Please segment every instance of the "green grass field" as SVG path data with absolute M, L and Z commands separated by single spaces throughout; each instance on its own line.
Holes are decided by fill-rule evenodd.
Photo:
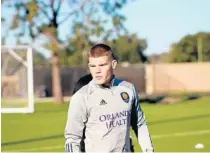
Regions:
M 29 99 L 1 99 L 1 108 L 24 108 L 28 107 L 28 104 L 27 100 Z
M 142 104 L 142 107 L 146 115 L 148 124 L 156 152 L 210 152 L 210 98 L 200 98 L 202 99 L 182 102 L 175 104 Z M 67 113 L 68 103 L 60 106 L 50 103 L 37 103 L 35 106 L 36 113 L 32 114 L 2 114 L 2 133 L 1 138 L 2 142 L 1 146 L 3 152 L 9 152 L 13 151 L 20 152 L 64 152 L 64 136 L 63 136 Z M 194 146 L 198 143 L 202 143 L 206 146 L 202 149 L 195 149 Z M 134 138 L 136 152 L 141 151 L 139 146 L 135 137 Z

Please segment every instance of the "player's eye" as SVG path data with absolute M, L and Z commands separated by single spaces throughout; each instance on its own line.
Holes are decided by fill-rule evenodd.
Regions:
M 97 67 L 94 65 L 89 65 L 89 67 Z
M 106 66 L 108 64 L 106 63 L 102 64 L 99 65 L 101 66 Z

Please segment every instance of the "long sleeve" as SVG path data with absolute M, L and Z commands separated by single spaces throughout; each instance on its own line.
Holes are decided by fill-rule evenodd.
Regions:
M 65 137 L 66 141 L 65 146 L 66 152 L 80 152 L 80 144 L 83 134 L 83 130 L 87 121 L 87 110 L 85 105 L 84 96 L 79 93 L 77 93 L 72 96 L 71 101 L 69 107 L 67 119 L 65 130 Z
M 148 128 L 146 122 L 144 112 L 142 110 L 140 106 L 140 103 L 138 93 L 137 94 L 135 87 L 134 90 L 134 94 L 135 92 L 134 99 L 132 107 L 131 120 L 131 124 L 132 128 L 134 131 L 138 139 L 138 141 L 140 145 L 143 152 L 154 152 L 154 150 L 151 139 Z

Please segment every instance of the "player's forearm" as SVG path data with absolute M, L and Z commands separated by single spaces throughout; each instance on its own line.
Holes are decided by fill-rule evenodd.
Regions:
M 71 152 L 80 152 L 80 144 L 83 134 L 83 126 L 81 126 L 77 120 L 69 117 L 69 121 L 68 119 L 67 122 L 65 130 L 65 137 L 66 141 L 65 144 L 65 148 L 66 152 L 70 153 Z M 70 116 L 72 117 L 74 115 Z
M 65 150 L 67 153 L 80 152 L 80 144 L 81 138 L 77 136 L 70 134 L 68 134 L 68 137 L 66 139 L 65 146 Z
M 70 122 L 71 121 L 69 121 L 68 120 L 65 130 L 65 151 L 68 153 L 76 152 L 80 152 L 80 143 L 82 138 L 81 136 L 81 132 L 78 131 L 78 128 L 74 128 L 74 126 L 76 126 L 75 124 Z M 72 124 L 67 124 L 70 123 Z
M 154 152 L 154 150 L 151 138 L 149 132 L 148 128 L 146 124 L 146 123 L 142 125 L 138 128 L 138 140 L 143 152 L 152 152 L 150 153 Z
M 66 143 L 65 148 L 67 152 L 80 152 L 80 144 L 83 134 L 83 132 L 85 125 L 84 123 L 87 121 L 87 114 L 86 109 L 84 105 L 84 100 L 83 96 L 78 94 L 79 93 L 75 93 L 72 98 L 71 101 L 68 113 L 66 125 L 65 130 L 65 136 L 66 140 L 65 145 Z

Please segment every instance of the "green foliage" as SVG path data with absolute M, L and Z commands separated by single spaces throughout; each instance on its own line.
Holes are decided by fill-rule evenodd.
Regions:
M 81 67 L 87 65 L 87 63 L 85 63 L 85 58 L 82 51 L 67 51 L 65 50 L 61 52 L 60 55 L 60 62 L 61 66 L 66 67 L 66 66 L 77 67 Z
M 171 49 L 168 56 L 168 61 L 171 62 L 191 62 L 206 61 L 210 61 L 210 33 L 206 33 L 202 32 L 204 33 L 198 33 L 194 35 L 188 35 L 183 38 L 178 42 L 173 44 L 171 47 Z
M 42 53 L 38 52 L 34 52 L 33 58 L 34 62 L 34 65 L 37 66 L 45 66 L 49 65 L 48 61 Z
M 1 17 L 1 22 L 5 22 L 5 18 Z
M 147 43 L 145 39 L 140 39 L 134 34 L 129 34 L 118 37 L 114 40 L 108 42 L 106 43 L 113 47 L 115 53 L 119 59 L 119 62 L 123 62 L 136 63 L 140 62 L 144 63 L 145 62 L 149 62 L 145 54 L 144 56 L 144 51 L 147 47 Z M 89 49 L 94 43 L 90 41 L 88 41 L 88 34 L 82 34 L 78 32 L 74 37 L 74 38 L 70 40 L 70 44 L 71 44 L 67 50 L 63 50 L 61 53 L 61 58 L 60 58 L 62 67 L 63 66 L 72 66 L 83 67 L 88 64 L 87 63 L 87 53 Z
M 147 43 L 145 39 L 141 39 L 136 36 L 138 35 L 132 34 L 127 34 L 122 36 L 121 36 L 111 42 L 110 43 L 113 48 L 115 53 L 119 59 L 119 62 L 125 62 L 134 63 L 141 62 L 143 63 L 148 61 L 147 57 L 144 55 L 144 51 L 147 47 Z
M 86 56 L 87 58 L 87 53 L 89 49 L 92 45 L 93 44 L 88 37 L 95 34 L 97 36 L 97 31 L 91 32 L 93 31 L 91 30 L 90 30 L 88 26 L 84 26 L 81 24 L 75 24 L 74 26 L 75 34 L 73 38 L 69 40 L 69 43 L 68 47 L 61 51 L 60 56 L 61 66 L 68 66 L 75 67 L 79 67 L 87 65 L 86 60 L 87 62 Z M 97 29 L 101 27 L 96 25 L 95 28 Z
M 125 17 L 123 16 L 115 16 L 114 18 L 113 16 L 112 22 L 114 26 L 118 28 L 119 27 L 120 27 L 122 22 L 125 21 Z
M 39 9 L 38 4 L 36 0 L 31 0 L 33 1 L 29 1 L 29 2 L 25 4 L 26 12 L 26 17 L 27 21 L 32 22 L 33 19 L 38 15 L 38 11 Z

